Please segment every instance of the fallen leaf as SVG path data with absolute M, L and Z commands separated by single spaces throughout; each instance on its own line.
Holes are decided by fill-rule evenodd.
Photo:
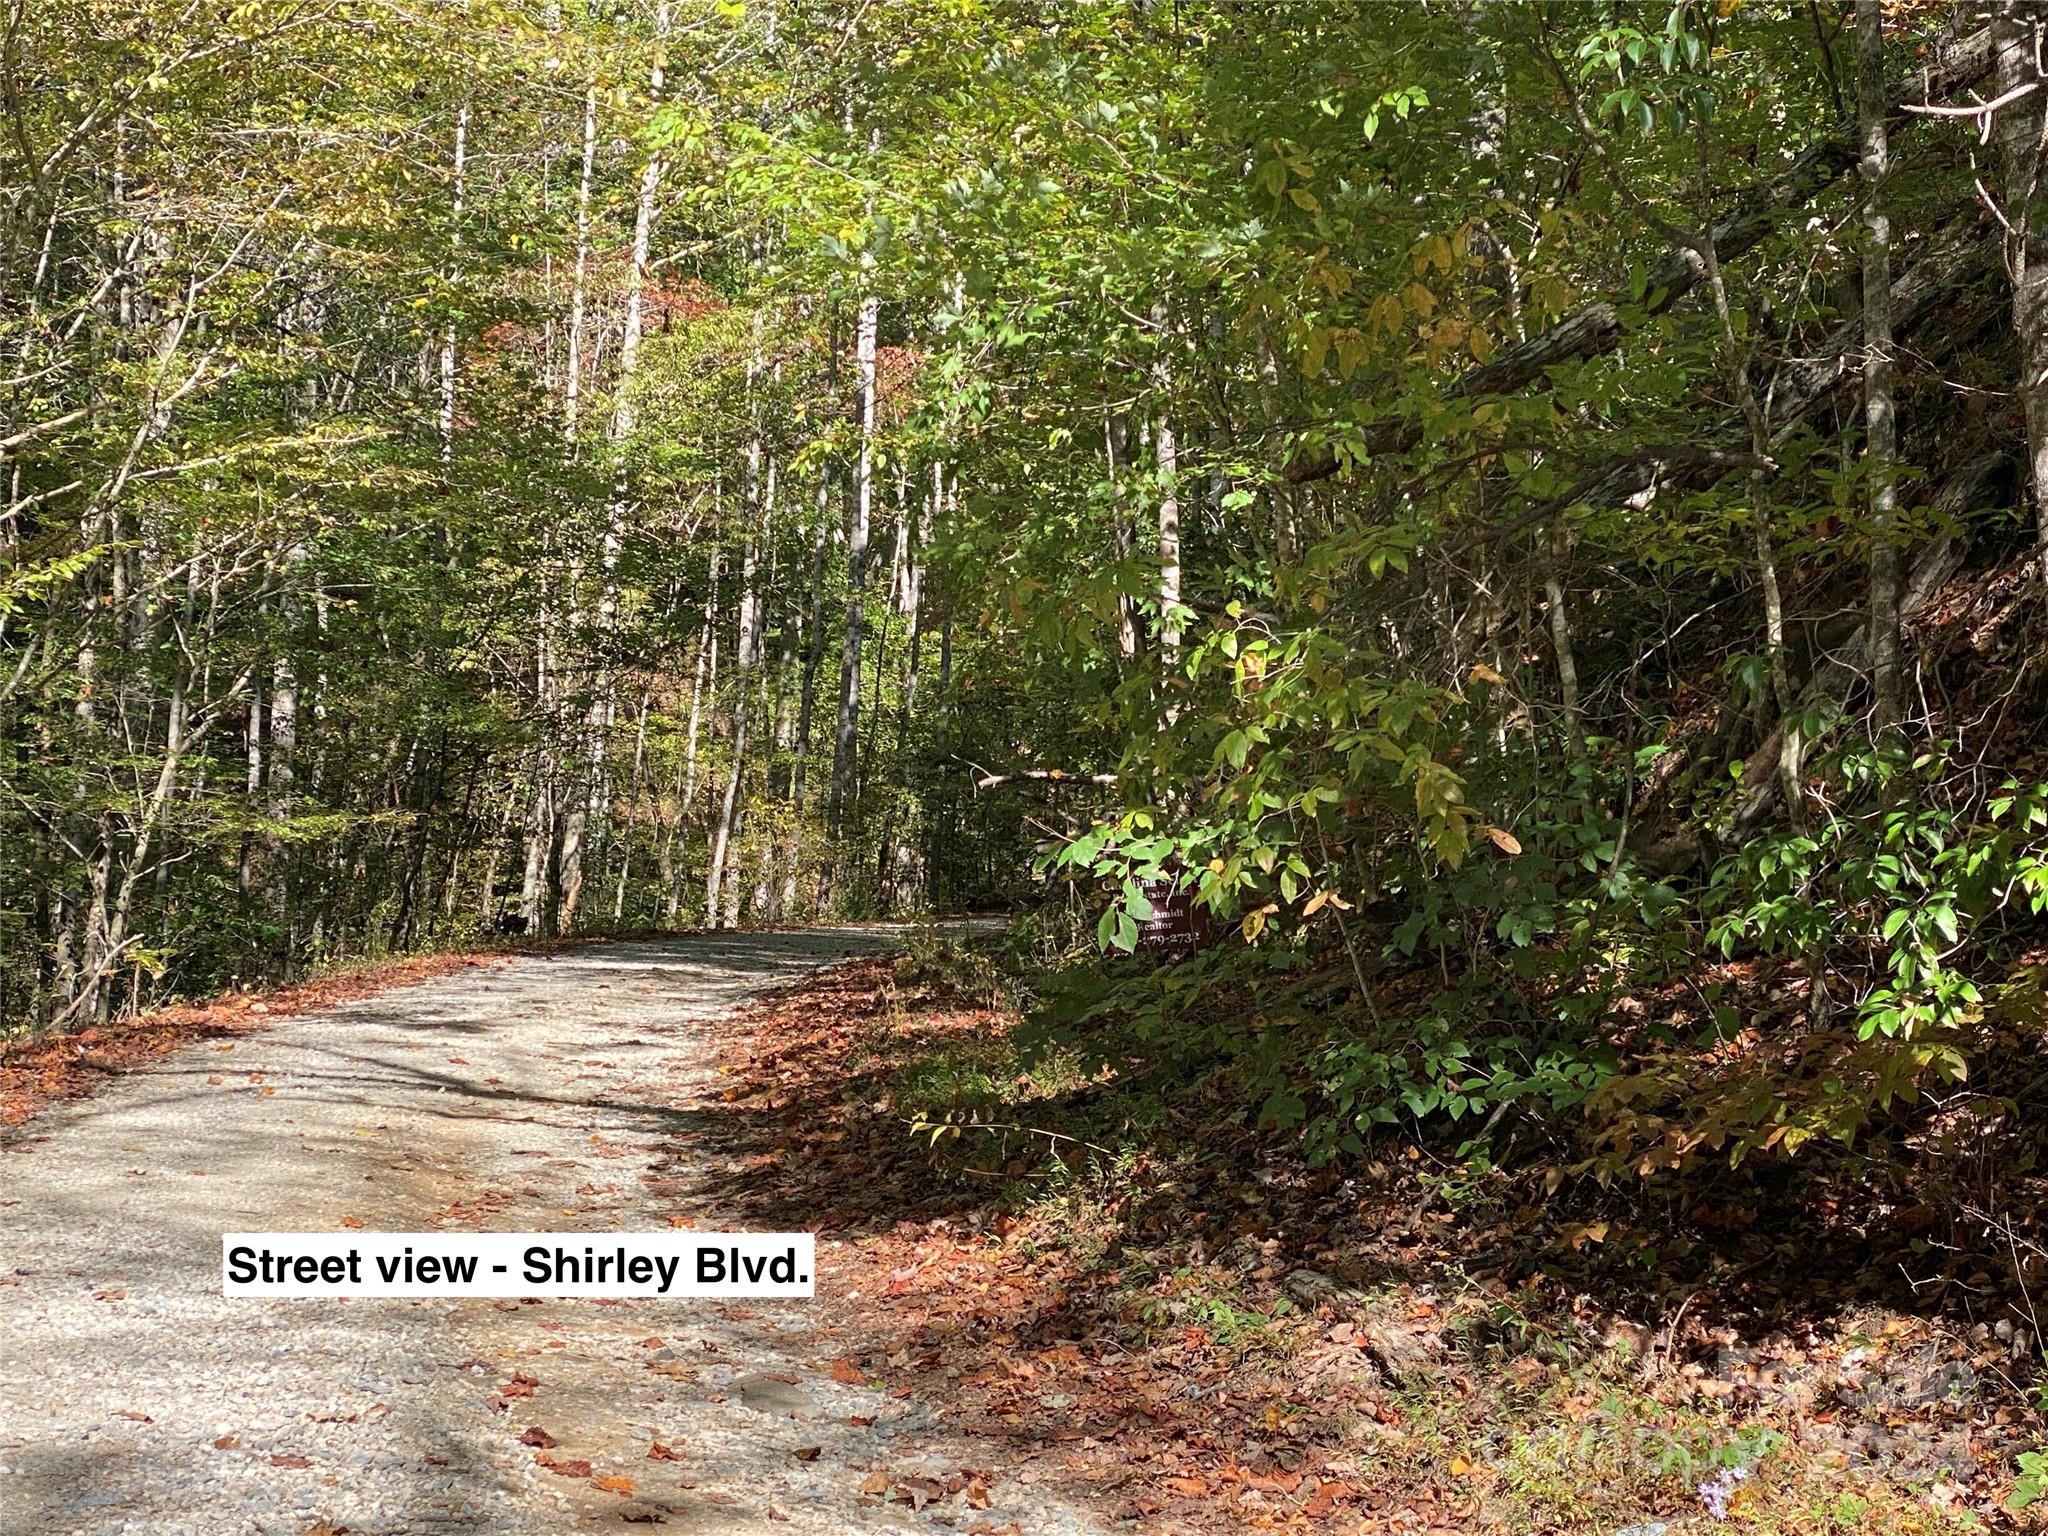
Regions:
M 652 1511 L 638 1511 L 623 1514 L 622 1518 L 626 1523 L 647 1524 L 666 1524 L 664 1516 Z
M 1339 1500 L 1351 1496 L 1354 1491 L 1350 1486 L 1340 1481 L 1324 1479 L 1319 1484 L 1313 1495 L 1301 1510 L 1303 1516 L 1313 1519 L 1324 1519 L 1332 1511 Z
M 136 1410 L 118 1410 L 116 1416 L 133 1421 L 145 1423 L 153 1422 L 152 1415 Z
M 817 1460 L 821 1454 L 822 1446 L 813 1445 L 796 1449 L 792 1453 L 797 1460 L 808 1462 Z
M 859 1367 L 852 1362 L 844 1359 L 836 1359 L 831 1362 L 830 1371 L 833 1380 L 842 1384 L 859 1385 L 863 1383 L 865 1378 Z
M 1205 1497 L 1209 1492 L 1209 1486 L 1204 1479 L 1193 1477 L 1170 1477 L 1165 1480 L 1165 1486 L 1170 1490 L 1185 1497 Z
M 634 1481 L 631 1477 L 621 1476 L 594 1477 L 591 1484 L 594 1488 L 621 1495 L 630 1495 L 634 1488 Z
M 523 1373 L 515 1373 L 510 1382 L 498 1387 L 499 1394 L 507 1399 L 531 1396 L 539 1383 L 538 1379 Z
M 658 1461 L 682 1461 L 682 1457 L 670 1447 L 656 1440 L 651 1445 L 647 1455 L 647 1459 Z
M 229 1450 L 240 1448 L 240 1442 L 237 1436 L 225 1435 L 212 1442 L 214 1449 Z
M 304 1469 L 311 1465 L 309 1458 L 296 1454 L 273 1454 L 270 1459 L 270 1464 L 275 1467 L 295 1469 Z
M 119 1301 L 125 1299 L 127 1293 L 122 1289 L 116 1288 L 96 1292 L 94 1296 L 95 1300 L 103 1302 Z
M 586 1478 L 590 1476 L 591 1466 L 589 1461 L 580 1459 L 570 1460 L 566 1459 L 558 1460 L 543 1452 L 537 1454 L 535 1458 L 536 1463 L 546 1470 L 561 1476 L 571 1478 Z
M 1452 1459 L 1449 1465 L 1449 1470 L 1453 1476 L 1462 1477 L 1469 1475 L 1472 1469 L 1472 1463 L 1460 1456 Z
M 527 1428 L 518 1438 L 520 1444 L 545 1449 L 555 1447 L 559 1442 L 542 1428 L 536 1425 Z
M 1602 1221 L 1597 1223 L 1568 1225 L 1563 1232 L 1563 1239 L 1574 1252 L 1582 1249 L 1587 1243 L 1602 1244 L 1609 1230 L 1609 1222 Z
M 366 1225 L 361 1219 L 353 1216 L 346 1216 L 341 1219 L 340 1224 L 343 1228 L 352 1229 L 361 1229 Z
M 891 1482 L 888 1472 L 881 1470 L 872 1471 L 860 1485 L 860 1492 L 867 1495 L 882 1495 L 888 1492 Z

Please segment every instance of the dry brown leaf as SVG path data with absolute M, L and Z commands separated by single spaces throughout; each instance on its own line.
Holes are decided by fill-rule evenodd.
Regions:
M 606 1476 L 592 1478 L 592 1487 L 624 1496 L 632 1494 L 635 1485 L 632 1477 L 620 1476 Z
M 564 1477 L 573 1478 L 588 1478 L 591 1473 L 591 1463 L 582 1459 L 556 1459 L 542 1452 L 536 1454 L 535 1461 L 544 1469 Z
M 658 1461 L 679 1461 L 683 1459 L 674 1449 L 658 1441 L 651 1443 L 646 1459 Z
M 237 1436 L 231 1435 L 225 1435 L 212 1442 L 214 1448 L 220 1450 L 230 1450 L 240 1448 L 240 1442 Z
M 270 1465 L 281 1468 L 302 1469 L 310 1467 L 311 1463 L 309 1458 L 298 1454 L 273 1454 L 270 1459 Z
M 821 1454 L 822 1446 L 813 1445 L 795 1449 L 792 1453 L 794 1457 L 800 1461 L 808 1462 L 817 1460 Z
M 136 1422 L 146 1423 L 153 1422 L 152 1415 L 136 1410 L 117 1410 L 116 1416 Z
M 520 1443 L 532 1447 L 546 1449 L 555 1447 L 558 1443 L 556 1439 L 538 1425 L 527 1427 L 518 1438 Z

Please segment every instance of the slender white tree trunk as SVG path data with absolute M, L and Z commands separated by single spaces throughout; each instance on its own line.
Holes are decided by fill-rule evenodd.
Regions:
M 457 340 L 456 326 L 452 318 L 444 329 L 439 360 L 440 384 L 440 405 L 439 420 L 442 462 L 447 463 L 453 459 L 456 418 Z M 462 222 L 466 195 L 467 138 L 470 106 L 464 101 L 457 113 L 453 160 L 453 223 L 447 281 L 451 286 L 458 280 Z
M 858 722 L 864 623 L 864 587 L 872 513 L 876 392 L 876 365 L 879 300 L 871 295 L 863 299 L 859 313 L 856 349 L 860 396 L 860 425 L 852 514 L 847 551 L 848 591 L 842 646 L 838 713 L 828 811 L 829 830 L 836 836 L 842 828 L 849 801 L 858 753 Z
M 1153 313 L 1161 331 L 1159 356 L 1153 367 L 1154 384 L 1159 396 L 1159 412 L 1155 430 L 1155 447 L 1159 485 L 1157 532 L 1159 625 L 1158 633 L 1163 669 L 1170 670 L 1177 662 L 1181 639 L 1179 612 L 1182 587 L 1178 442 L 1172 425 L 1174 372 L 1167 351 L 1173 332 L 1163 306 Z
M 569 315 L 564 382 L 564 437 L 573 450 L 578 434 L 584 358 L 590 223 L 590 205 L 596 143 L 597 113 L 597 91 L 594 79 L 587 88 L 584 103 L 582 151 L 576 206 L 576 243 Z
M 1858 105 L 1862 139 L 1860 169 L 1864 206 L 1863 292 L 1866 459 L 1870 521 L 1870 653 L 1873 671 L 1874 729 L 1880 738 L 1896 733 L 1904 714 L 1904 683 L 1900 623 L 1901 552 L 1897 540 L 1896 435 L 1890 263 L 1891 234 L 1885 181 L 1889 168 L 1885 118 L 1889 94 L 1884 73 L 1881 0 L 1857 0 L 1858 44 Z

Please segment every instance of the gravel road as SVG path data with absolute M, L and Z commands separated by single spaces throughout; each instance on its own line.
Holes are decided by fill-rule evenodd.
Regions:
M 988 1510 L 948 1496 L 921 1508 L 860 1492 L 878 1468 L 942 1482 L 973 1459 L 918 1403 L 834 1380 L 812 1303 L 223 1300 L 218 1290 L 222 1230 L 667 1230 L 678 1213 L 716 1229 L 716 1184 L 730 1166 L 696 1108 L 719 1094 L 702 1025 L 821 964 L 893 943 L 889 930 L 845 928 L 604 945 L 515 958 L 298 1018 L 231 1042 L 207 1041 L 39 1118 L 0 1148 L 0 1534 L 163 1533 L 190 1536 L 392 1536 L 398 1533 L 726 1532 L 974 1529 L 1083 1536 L 1109 1525 L 1030 1489 L 993 1487 Z M 588 1478 L 549 1472 L 519 1435 L 536 1426 L 555 1441 L 548 1458 L 591 1464 Z M 674 1148 L 696 1143 L 703 1155 L 678 1178 Z

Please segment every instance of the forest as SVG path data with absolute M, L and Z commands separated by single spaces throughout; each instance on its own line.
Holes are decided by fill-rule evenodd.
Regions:
M 1262 5 L 1176 0 L 9 0 L 0 42 L 0 1043 L 19 1048 L 172 1006 L 410 954 L 610 937 L 997 912 L 1023 1067 L 1071 1073 L 1083 1122 L 1187 1146 L 1221 1123 L 1315 1181 L 1418 1155 L 1571 1226 L 1571 1263 L 1706 1265 L 1739 1205 L 1912 1282 L 1922 1310 L 2028 1318 L 2048 1261 L 2037 1210 L 2048 1019 L 2048 13 L 2041 0 L 1430 0 Z M 966 1148 L 995 1111 L 939 1094 L 902 1135 Z M 2048 1493 L 2042 1450 L 2013 1497 Z M 2013 1372 L 2042 1365 L 2027 1322 Z

